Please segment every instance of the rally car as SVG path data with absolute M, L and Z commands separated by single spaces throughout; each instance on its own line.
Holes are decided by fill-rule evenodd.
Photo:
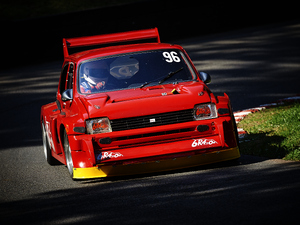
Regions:
M 235 159 L 240 157 L 237 141 L 236 128 L 228 95 L 215 96 L 206 85 L 210 80 L 210 75 L 203 72 L 198 72 L 186 52 L 181 46 L 161 43 L 157 28 L 143 30 L 76 38 L 63 39 L 63 47 L 64 59 L 55 102 L 42 106 L 40 119 L 42 128 L 43 146 L 45 156 L 48 163 L 52 165 L 58 162 L 65 164 L 70 174 L 73 179 L 80 179 L 127 175 L 171 170 Z M 70 54 L 70 48 L 89 47 L 96 45 L 98 47 Z

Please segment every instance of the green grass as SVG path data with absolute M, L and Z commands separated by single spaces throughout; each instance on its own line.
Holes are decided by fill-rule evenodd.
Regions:
M 237 125 L 242 128 L 250 134 L 240 143 L 241 153 L 244 154 L 262 156 L 270 158 L 279 158 L 289 160 L 300 160 L 300 103 L 293 103 L 263 110 L 249 115 Z

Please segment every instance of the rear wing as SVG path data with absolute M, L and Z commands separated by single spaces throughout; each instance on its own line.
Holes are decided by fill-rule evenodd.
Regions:
M 157 39 L 157 43 L 160 43 L 160 39 L 157 27 L 152 29 L 149 29 L 134 31 L 125 32 L 109 34 L 100 35 L 84 37 L 72 38 L 63 38 L 63 49 L 64 57 L 68 57 L 69 55 L 68 48 L 82 47 L 96 45 L 115 43 L 122 42 L 133 41 L 147 39 Z

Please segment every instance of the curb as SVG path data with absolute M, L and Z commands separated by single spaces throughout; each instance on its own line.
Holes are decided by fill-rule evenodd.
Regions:
M 275 102 L 269 104 L 265 104 L 261 105 L 260 106 L 255 108 L 251 108 L 239 111 L 233 113 L 237 125 L 241 120 L 242 120 L 248 115 L 262 110 L 268 108 L 274 107 L 282 105 L 286 103 L 300 102 L 300 95 L 296 95 L 298 96 L 281 99 Z M 247 132 L 241 128 L 238 128 L 238 132 L 239 142 L 247 136 Z

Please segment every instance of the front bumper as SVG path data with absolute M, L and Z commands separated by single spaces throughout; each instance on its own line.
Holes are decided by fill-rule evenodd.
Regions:
M 203 121 L 196 121 L 178 124 L 174 124 L 149 128 L 129 130 L 95 135 L 83 135 L 69 136 L 74 166 L 73 178 L 76 179 L 94 178 L 112 176 L 118 176 L 147 173 L 185 168 L 239 158 L 240 154 L 237 146 L 237 142 L 231 117 L 228 116 L 216 119 Z M 107 143 L 101 143 L 106 138 L 112 140 Z
M 146 162 L 138 163 L 127 164 L 109 165 L 98 165 L 93 167 L 81 168 L 74 168 L 73 173 L 73 179 L 83 179 L 98 178 L 112 176 L 121 176 L 128 175 L 149 173 L 165 171 L 180 169 L 198 166 L 208 164 L 224 161 L 236 159 L 240 157 L 239 148 L 237 147 L 227 149 L 211 151 L 206 153 L 196 154 L 195 153 L 181 157 L 174 157 L 166 159 L 158 160 L 150 160 Z

